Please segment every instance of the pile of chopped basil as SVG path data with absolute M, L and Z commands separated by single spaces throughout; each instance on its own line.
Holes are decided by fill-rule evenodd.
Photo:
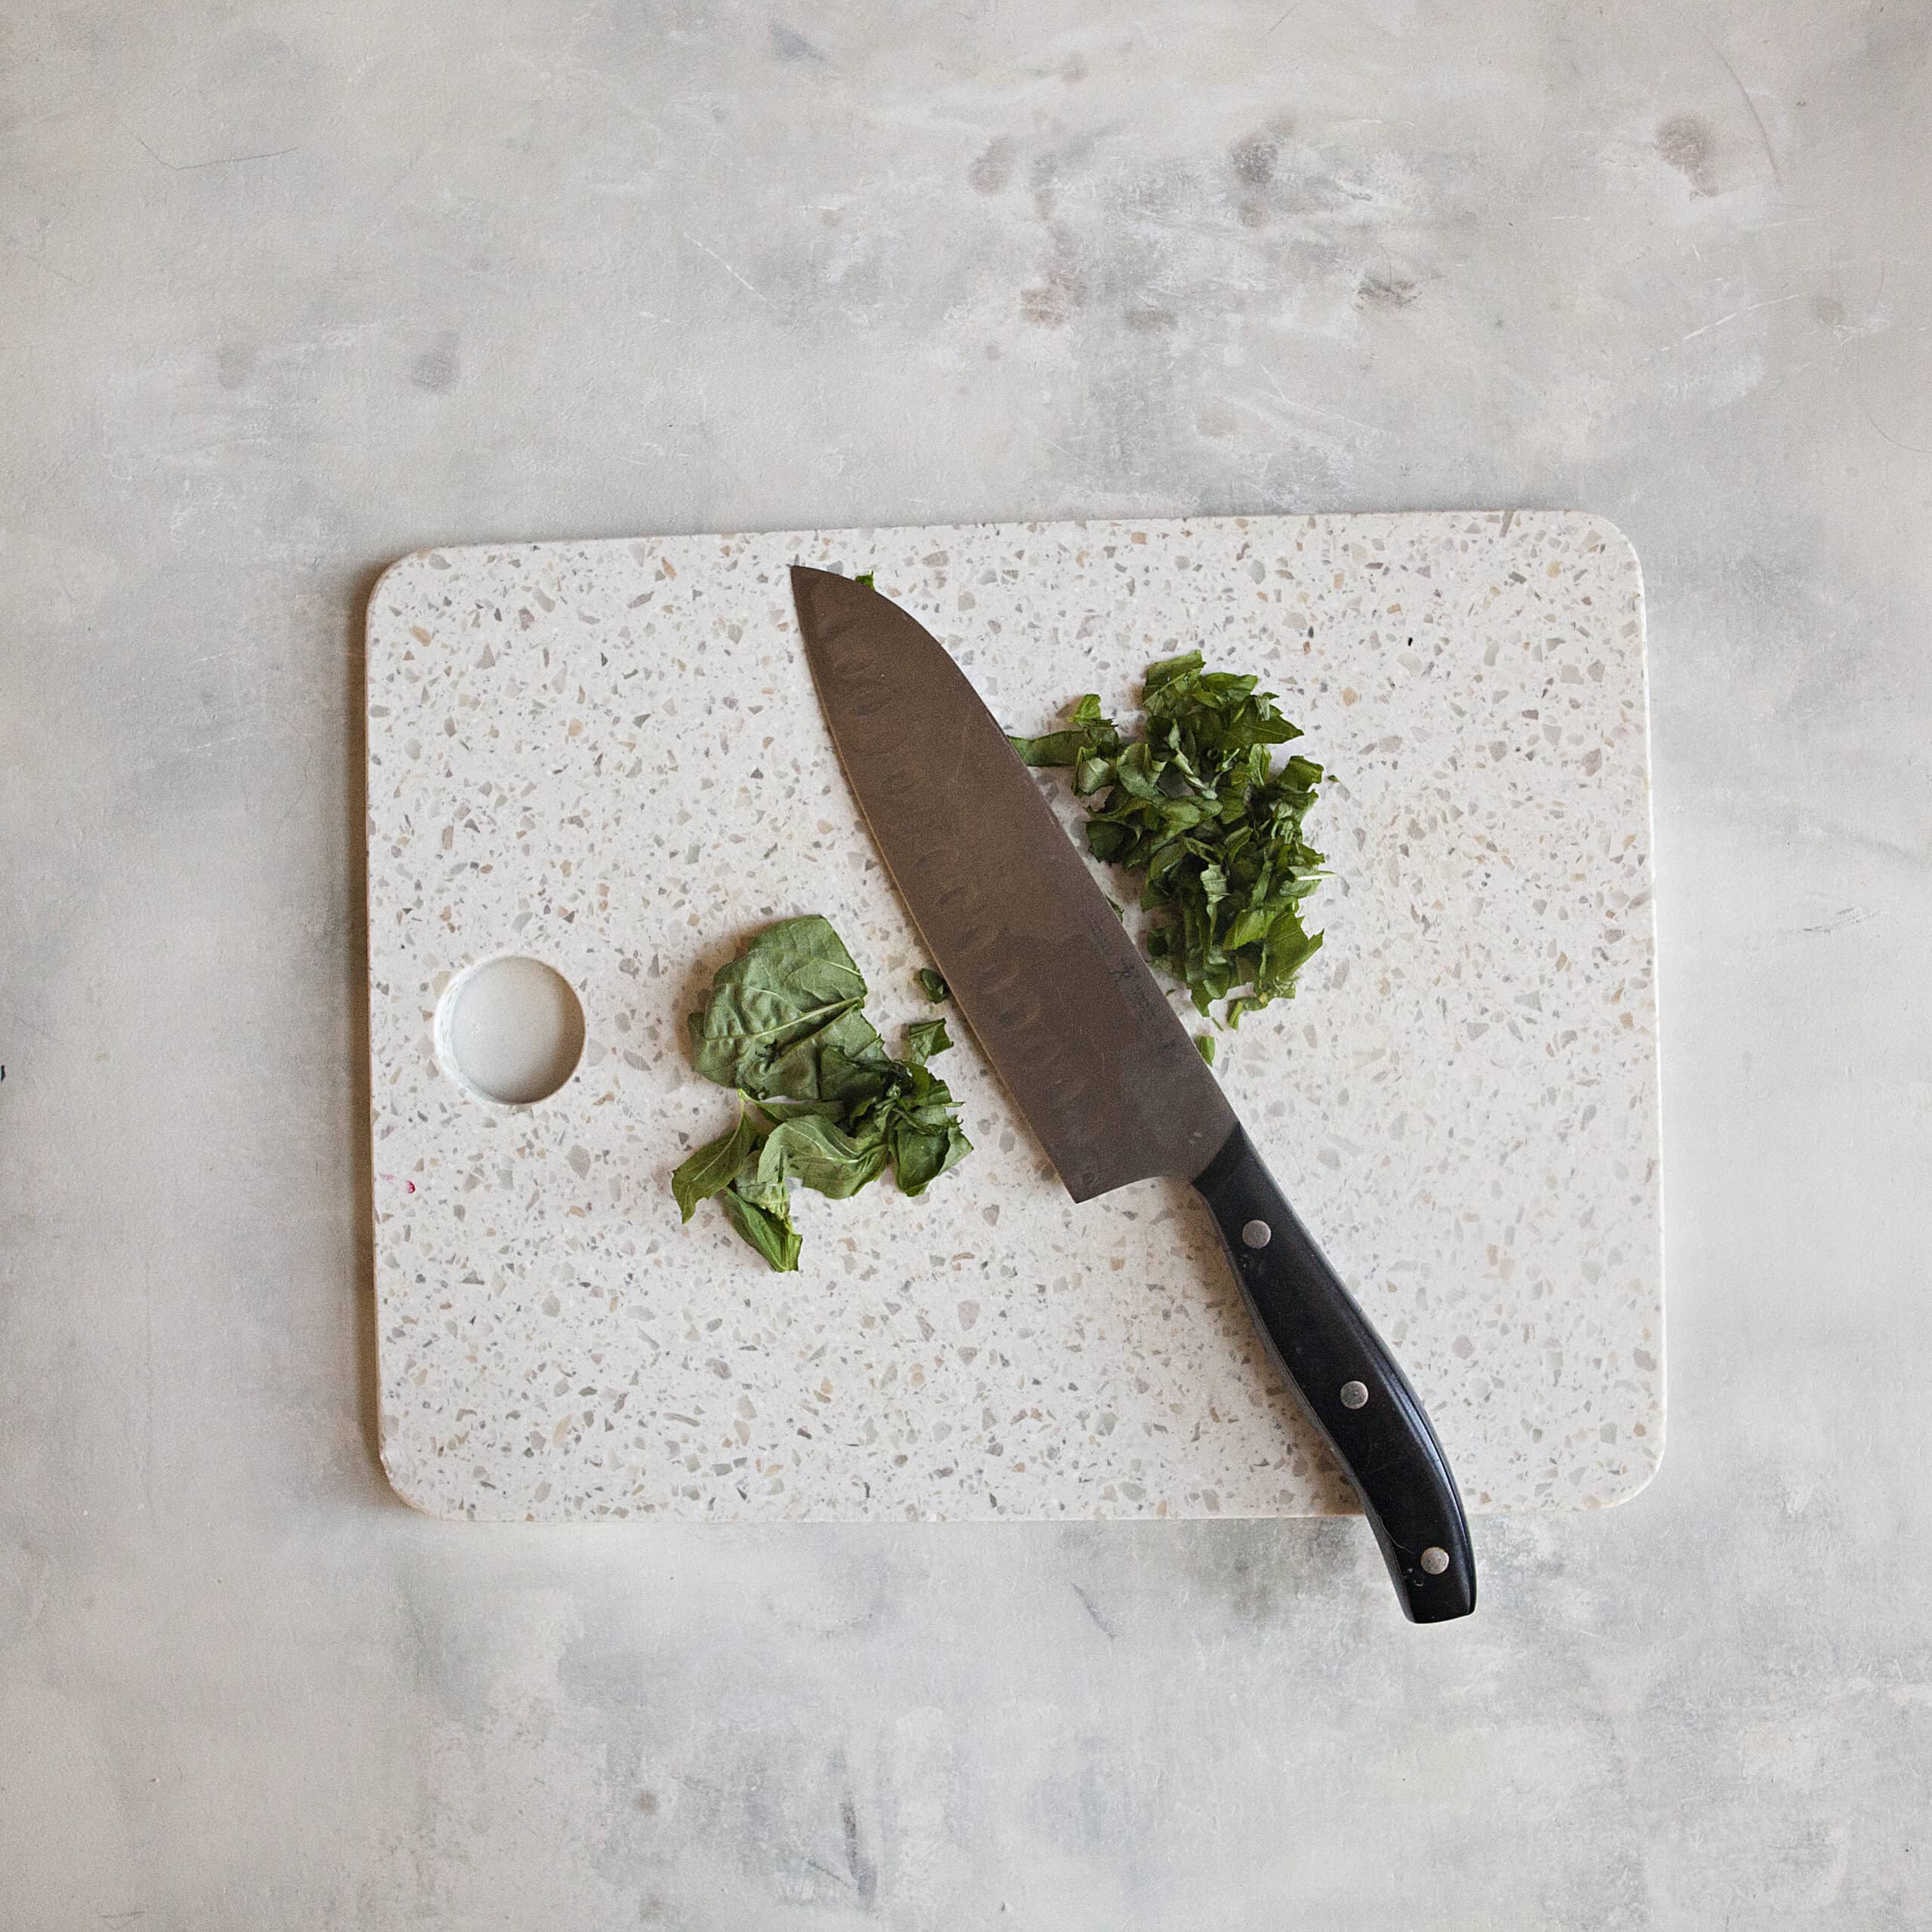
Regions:
M 1275 768 L 1272 749 L 1302 735 L 1254 677 L 1205 671 L 1198 651 L 1150 664 L 1143 685 L 1144 738 L 1126 740 L 1091 693 L 1076 700 L 1060 730 L 1010 741 L 1029 764 L 1070 768 L 1076 795 L 1092 799 L 1085 832 L 1093 856 L 1143 875 L 1143 908 L 1164 915 L 1148 936 L 1149 956 L 1186 986 L 1203 1016 L 1220 999 L 1225 1026 L 1293 992 L 1295 974 L 1321 943 L 1303 926 L 1302 904 L 1320 878 L 1323 857 L 1303 837 L 1303 822 L 1324 774 L 1321 767 L 1297 755 Z
M 734 1228 L 777 1271 L 796 1270 L 801 1244 L 789 1211 L 791 1181 L 836 1199 L 851 1196 L 892 1166 L 901 1192 L 915 1196 L 971 1151 L 948 1088 L 930 1072 L 927 1062 L 951 1045 L 943 1018 L 916 1021 L 907 1028 L 905 1060 L 894 1059 L 862 1010 L 868 989 L 847 949 L 824 918 L 813 915 L 785 921 L 763 931 L 715 975 L 706 1008 L 688 1018 L 697 1071 L 740 1094 L 740 1115 L 734 1128 L 691 1155 L 673 1174 L 671 1188 L 687 1223 L 701 1201 L 719 1195 Z M 925 987 L 930 998 L 944 997 L 937 974 Z

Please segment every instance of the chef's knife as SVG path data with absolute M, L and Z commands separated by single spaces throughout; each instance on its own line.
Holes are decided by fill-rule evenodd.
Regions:
M 885 863 L 955 1001 L 1077 1203 L 1141 1178 L 1167 1175 L 1192 1183 L 1212 1213 L 1253 1314 L 1290 1383 L 1358 1491 L 1407 1616 L 1421 1623 L 1469 1614 L 1476 1595 L 1472 1555 L 1458 1490 L 1426 1414 L 1401 1370 L 1291 1210 L 1112 909 L 998 725 L 946 651 L 911 616 L 866 583 L 795 565 L 792 586 L 809 662 L 836 747 Z

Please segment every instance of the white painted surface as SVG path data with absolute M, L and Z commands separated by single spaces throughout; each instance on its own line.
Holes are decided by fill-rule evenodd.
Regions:
M 114 7 L 12 8 L 0 57 L 0 1923 L 29 1932 L 656 1925 L 686 1928 L 1358 1927 L 1910 1927 L 1924 1919 L 1932 1715 L 1925 1216 L 1932 581 L 1927 15 L 1905 5 L 1274 5 L 646 9 L 583 4 Z M 362 1013 L 360 608 L 388 559 L 433 543 L 668 529 L 1515 503 L 1587 505 L 1625 528 L 1645 559 L 1656 717 L 1673 1433 L 1659 1480 L 1623 1510 L 1479 1523 L 1484 1605 L 1466 1626 L 1409 1629 L 1357 1524 L 724 1528 L 442 1526 L 394 1503 L 374 1460 Z
M 799 1196 L 801 1268 L 774 1277 L 712 1209 L 681 1229 L 667 1177 L 731 1118 L 731 1100 L 692 1075 L 682 1022 L 721 961 L 774 916 L 823 912 L 854 948 L 888 1033 L 927 1010 L 912 978 L 924 956 L 838 764 L 798 640 L 789 564 L 860 572 L 933 626 L 998 715 L 1017 731 L 1044 728 L 1084 689 L 1126 718 L 1146 663 L 1191 645 L 1278 692 L 1328 777 L 1309 825 L 1331 875 L 1309 909 L 1324 940 L 1297 993 L 1220 1035 L 1217 1075 L 1264 1154 L 1419 1389 L 1472 1509 L 1602 1508 L 1641 1489 L 1662 1453 L 1664 1384 L 1649 773 L 1640 570 L 1626 540 L 1587 515 L 1506 512 L 944 526 L 441 549 L 399 562 L 371 598 L 368 638 L 371 1043 L 382 1458 L 400 1493 L 432 1514 L 507 1521 L 669 1515 L 716 1521 L 1197 1518 L 1328 1514 L 1355 1504 L 1249 1319 L 1208 1219 L 1180 1183 L 1149 1180 L 1075 1208 L 965 1028 L 944 1067 L 977 1149 L 971 1164 L 915 1201 L 882 1186 L 841 1204 Z M 452 1000 L 459 1054 L 472 1006 L 511 974 L 560 988 L 561 972 L 589 1002 L 583 1075 L 543 1106 L 508 1118 L 453 1081 L 434 1019 Z M 1042 784 L 1075 839 L 1084 814 L 1062 780 Z M 515 943 L 546 958 L 474 964 Z M 525 1037 L 505 1027 L 484 1041 L 500 1057 Z

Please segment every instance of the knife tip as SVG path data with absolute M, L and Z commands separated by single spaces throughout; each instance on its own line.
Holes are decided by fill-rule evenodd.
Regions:
M 816 603 L 824 598 L 835 586 L 844 589 L 850 581 L 838 574 L 795 562 L 790 566 L 789 580 L 795 604 L 802 610 L 808 602 Z
M 869 584 L 837 571 L 795 563 L 789 567 L 793 603 L 807 633 L 808 643 L 821 639 L 869 601 L 874 594 Z

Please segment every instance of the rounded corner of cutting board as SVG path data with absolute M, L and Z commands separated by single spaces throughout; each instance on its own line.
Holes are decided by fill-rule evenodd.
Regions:
M 1634 1501 L 1651 1487 L 1661 1470 L 1667 1448 L 1667 1411 L 1660 1406 L 1649 1425 L 1653 1434 L 1647 1441 L 1645 1459 L 1629 1472 L 1622 1487 L 1608 1489 L 1596 1496 L 1594 1506 L 1599 1510 L 1623 1508 Z
M 1598 536 L 1605 549 L 1619 552 L 1634 580 L 1633 589 L 1638 601 L 1641 621 L 1644 591 L 1643 570 L 1641 557 L 1632 539 L 1620 526 L 1607 517 L 1594 512 L 1579 510 L 1566 513 L 1589 527 Z
M 488 550 L 490 546 L 428 546 L 398 557 L 383 568 L 372 586 L 365 606 L 367 620 L 372 626 L 380 619 L 383 605 L 392 606 L 405 602 L 415 587 L 414 580 L 426 572 L 438 577 L 459 573 L 470 551 Z
M 475 1520 L 475 1512 L 447 1494 L 433 1490 L 421 1483 L 422 1469 L 407 1444 L 398 1436 L 385 1432 L 379 1446 L 379 1460 L 389 1487 L 398 1502 L 412 1512 L 436 1522 L 455 1523 Z
M 430 567 L 429 560 L 435 553 L 427 549 L 413 552 L 392 560 L 381 570 L 371 589 L 366 606 L 368 617 L 372 623 L 377 618 L 380 605 L 395 601 L 414 571 Z

